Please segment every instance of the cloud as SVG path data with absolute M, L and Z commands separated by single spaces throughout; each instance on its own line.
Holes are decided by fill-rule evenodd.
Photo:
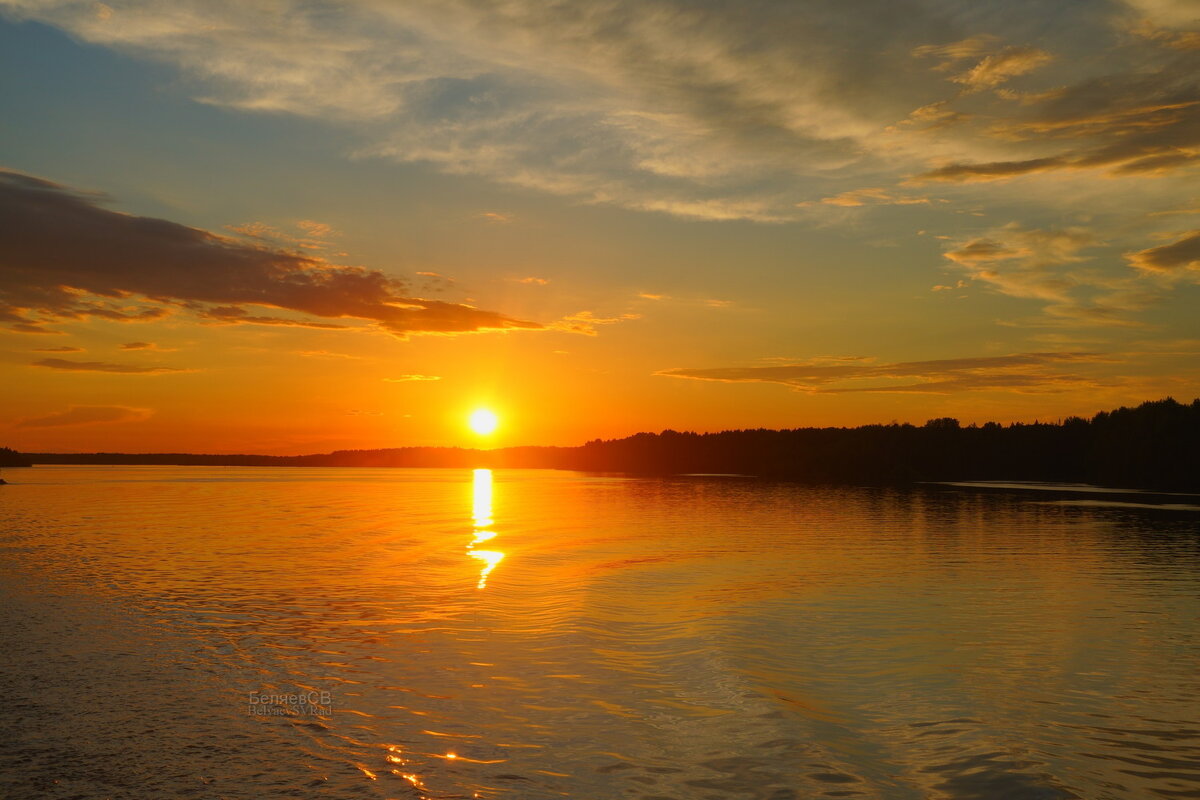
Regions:
M 1088 352 L 1036 352 L 996 356 L 893 363 L 876 363 L 860 360 L 837 362 L 826 359 L 780 365 L 699 369 L 672 369 L 655 373 L 663 376 L 725 382 L 758 382 L 779 383 L 807 393 L 886 392 L 942 394 L 971 391 L 1011 391 L 1025 393 L 1062 391 L 1067 388 L 1100 385 L 1092 377 L 1063 371 L 1065 367 L 1083 365 L 1110 360 L 1104 354 Z
M 978 91 L 994 88 L 1014 77 L 1028 73 L 1052 60 L 1052 55 L 1037 48 L 1026 46 L 1010 46 L 985 57 L 969 70 L 953 77 L 952 80 L 965 86 L 967 91 Z
M 447 173 L 472 175 L 582 200 L 695 218 L 776 220 L 795 217 L 799 177 L 832 174 L 869 158 L 880 130 L 925 94 L 902 64 L 930 28 L 957 27 L 952 12 L 885 0 L 864 0 L 854 16 L 828 0 L 797 7 L 790 4 L 691 4 L 668 0 L 613 0 L 601 7 L 533 0 L 421 0 L 400 4 L 281 0 L 270 9 L 253 4 L 123 2 L 104 17 L 86 0 L 0 0 L 12 16 L 58 26 L 81 40 L 176 66 L 189 77 L 197 100 L 237 109 L 340 121 L 362 137 L 354 155 L 428 164 Z
M 409 296 L 402 281 L 365 267 L 333 265 L 319 258 L 260 244 L 250 244 L 165 220 L 124 214 L 101 208 L 95 196 L 81 194 L 49 181 L 11 171 L 0 171 L 0 319 L 16 329 L 40 329 L 43 322 L 77 320 L 95 317 L 124 322 L 153 320 L 182 310 L 221 323 L 343 328 L 349 325 L 329 319 L 367 321 L 400 338 L 413 334 L 452 334 L 492 330 L 541 329 L 540 324 L 465 305 Z M 252 313 L 248 308 L 290 312 L 296 316 Z
M 250 314 L 246 309 L 236 306 L 216 306 L 202 309 L 196 313 L 204 319 L 219 323 L 236 324 L 275 325 L 291 327 L 300 327 L 330 330 L 342 330 L 351 329 L 350 325 L 320 322 L 301 318 L 288 318 L 275 316 Z
M 925 132 L 931 132 L 954 125 L 964 123 L 973 119 L 973 115 L 968 114 L 948 108 L 950 101 L 942 100 L 922 106 L 910 112 L 906 118 L 886 129 L 893 132 L 909 128 Z
M 143 350 L 159 352 L 175 352 L 177 348 L 165 348 L 154 342 L 137 341 L 122 344 L 119 349 L 124 350 Z
M 1070 165 L 1070 160 L 1057 156 L 1017 161 L 1005 161 L 973 164 L 957 163 L 946 165 L 922 174 L 911 181 L 915 183 L 930 181 L 955 181 L 964 182 L 993 180 L 1037 173 L 1066 167 Z
M 530 276 L 532 277 L 526 277 L 515 279 L 518 282 L 523 284 L 540 285 L 547 285 L 550 280 L 543 278 Z
M 6 311 L 0 304 L 0 322 L 7 321 L 14 321 L 7 329 L 13 332 L 25 334 L 61 335 L 65 332 L 48 329 L 36 323 L 21 321 L 22 318 L 13 313 Z
M 300 355 L 312 358 L 328 358 L 354 360 L 359 360 L 363 358 L 362 356 L 324 350 L 302 350 L 296 352 Z
M 1080 228 L 1046 229 L 1025 229 L 1014 223 L 958 243 L 942 255 L 966 272 L 969 277 L 1005 295 L 1043 301 L 1046 318 L 1031 321 L 1033 325 L 1128 326 L 1140 325 L 1130 315 L 1152 305 L 1158 298 L 1158 289 L 1132 275 L 1116 275 L 1075 266 L 1088 260 L 1083 251 L 1103 244 L 1090 231 Z
M 912 55 L 919 58 L 934 56 L 945 60 L 935 68 L 941 71 L 945 71 L 952 67 L 954 63 L 960 60 L 982 56 L 994 47 L 998 37 L 986 34 L 980 34 L 958 41 L 942 45 L 923 45 L 913 48 Z
M 1044 93 L 1028 95 L 1004 94 L 1024 103 L 1020 111 L 997 117 L 986 133 L 992 138 L 1042 151 L 1033 157 L 978 162 L 955 160 L 915 176 L 909 183 L 937 181 L 966 183 L 998 180 L 1053 171 L 1105 169 L 1109 175 L 1163 175 L 1196 165 L 1200 159 L 1200 53 L 1175 57 L 1156 70 L 1093 77 Z
M 1167 0 L 1130 0 L 1126 13 L 1113 15 L 1111 4 L 1064 3 L 1048 18 L 1043 3 L 1021 2 L 995 14 L 952 0 L 861 0 L 852 14 L 834 0 L 803 3 L 688 3 L 677 0 L 608 0 L 600 6 L 532 0 L 414 0 L 407 2 L 280 0 L 272 4 L 126 0 L 100 15 L 91 0 L 0 0 L 10 16 L 56 26 L 84 41 L 176 67 L 199 102 L 251 112 L 270 112 L 343 125 L 358 140 L 350 155 L 411 163 L 591 202 L 698 219 L 778 222 L 806 217 L 801 208 L 814 189 L 832 198 L 859 185 L 885 186 L 905 175 L 968 184 L 1059 169 L 1102 169 L 1117 174 L 1167 174 L 1193 162 L 1196 123 L 1184 112 L 1170 125 L 1133 131 L 1162 114 L 1133 115 L 1118 129 L 1040 127 L 1069 106 L 1079 113 L 1145 99 L 1195 97 L 1196 51 L 1183 49 L 1193 12 Z M 1173 39 L 1129 35 L 1132 17 Z M 1018 77 L 1040 82 L 1028 91 L 1007 88 Z M 1038 47 L 1028 43 L 1035 23 Z
M 419 374 L 409 374 L 392 377 L 384 378 L 384 382 L 411 382 L 434 381 L 441 380 L 441 376 L 435 376 Z
M 961 265 L 973 267 L 981 264 L 1004 260 L 1019 259 L 1024 267 L 1039 268 L 1081 261 L 1080 251 L 1099 242 L 1088 230 L 1080 228 L 1052 229 L 1025 229 L 1014 223 L 993 231 L 985 237 L 971 239 L 956 249 L 945 253 L 945 257 Z
M 135 421 L 143 420 L 152 414 L 151 410 L 116 406 L 72 406 L 68 410 L 54 413 L 41 417 L 22 420 L 14 424 L 14 428 L 34 428 Z
M 892 194 L 881 188 L 864 188 L 847 191 L 837 195 L 823 198 L 820 202 L 824 204 L 845 207 L 858 207 L 870 204 L 891 205 L 902 205 L 925 204 L 930 203 L 928 198 Z
M 625 321 L 640 319 L 642 315 L 634 313 L 627 313 L 612 317 L 599 317 L 589 311 L 583 311 L 565 317 L 549 324 L 549 327 L 556 330 L 593 336 L 597 335 L 596 326 L 613 324 Z
M 1126 326 L 1138 325 L 1128 314 L 1144 309 L 1156 301 L 1156 289 L 1140 281 L 1136 275 L 1114 275 L 1074 266 L 1088 260 L 1083 251 L 1104 244 L 1089 231 L 1078 227 L 1059 229 L 1027 229 L 1013 223 L 957 243 L 942 255 L 968 273 L 969 277 L 1011 297 L 1041 300 L 1048 315 L 1060 324 Z
M 34 348 L 34 352 L 57 352 L 61 353 L 72 352 L 83 352 L 84 348 L 73 346 L 67 346 L 63 346 L 40 348 Z
M 257 221 L 234 225 L 226 226 L 227 230 L 247 238 L 279 248 L 287 248 L 310 251 L 322 251 L 329 245 L 328 238 L 338 234 L 329 224 L 311 220 L 299 220 L 293 226 L 298 233 L 283 230 L 263 222 Z
M 296 223 L 297 227 L 304 231 L 310 236 L 316 238 L 324 238 L 335 235 L 337 233 L 331 225 L 312 220 L 301 220 Z
M 1053 58 L 1048 52 L 1031 46 L 1009 46 L 998 48 L 999 39 L 995 36 L 983 34 L 943 45 L 924 45 L 913 49 L 912 54 L 916 58 L 937 57 L 943 60 L 933 69 L 943 72 L 956 68 L 962 60 L 982 58 L 969 69 L 953 76 L 949 79 L 964 86 L 964 92 L 969 93 L 995 88 L 1012 78 L 1026 74 L 1050 62 Z
M 47 358 L 32 363 L 31 365 L 66 371 L 82 371 L 127 374 L 158 374 L 188 372 L 193 370 L 165 367 L 125 365 L 102 362 L 92 362 L 74 361 L 56 358 Z
M 1183 51 L 1200 50 L 1200 31 L 1181 31 L 1167 30 L 1156 27 L 1152 24 L 1143 23 L 1131 27 L 1131 32 L 1140 37 L 1157 42 L 1174 49 Z
M 1123 0 L 1124 4 L 1148 22 L 1158 27 L 1173 29 L 1194 29 L 1200 26 L 1200 20 L 1194 0 Z
M 1185 271 L 1200 273 L 1200 230 L 1189 232 L 1186 236 L 1172 243 L 1158 246 L 1127 254 L 1126 258 L 1135 268 L 1150 273 L 1176 275 Z

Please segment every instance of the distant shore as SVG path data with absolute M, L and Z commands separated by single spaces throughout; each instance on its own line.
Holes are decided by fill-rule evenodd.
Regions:
M 641 433 L 621 439 L 591 441 L 579 447 L 514 447 L 491 450 L 439 447 L 408 447 L 288 456 L 167 453 L 22 453 L 0 448 L 0 467 L 40 464 L 111 465 L 350 467 L 541 468 L 648 474 L 732 473 L 815 483 L 904 483 L 923 481 L 1017 480 L 1128 486 L 1135 489 L 1200 490 L 1200 398 L 1186 405 L 1169 398 L 1097 414 L 1090 419 L 1075 417 L 1050 423 L 962 425 L 952 418 L 932 419 L 920 427 L 909 424 L 872 425 L 850 428 L 756 429 L 703 434 L 684 432 Z

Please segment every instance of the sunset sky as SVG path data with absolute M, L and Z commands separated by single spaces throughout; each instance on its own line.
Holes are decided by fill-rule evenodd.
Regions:
M 203 2 L 0 1 L 0 444 L 30 451 L 158 451 L 292 453 L 412 445 L 576 444 L 643 431 L 850 425 L 954 416 L 967 421 L 1052 419 L 1167 396 L 1200 396 L 1200 18 L 1197 0 L 752 2 L 474 0 Z M 465 421 L 480 406 L 500 415 L 495 435 L 475 435 Z

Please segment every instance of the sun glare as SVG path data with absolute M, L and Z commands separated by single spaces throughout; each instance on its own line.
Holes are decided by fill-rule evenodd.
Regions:
M 471 413 L 468 422 L 469 426 L 473 432 L 479 435 L 489 435 L 495 431 L 499 423 L 499 419 L 495 413 L 487 409 L 478 409 Z

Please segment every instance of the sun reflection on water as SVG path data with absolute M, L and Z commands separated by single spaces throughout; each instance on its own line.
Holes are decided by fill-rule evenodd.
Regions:
M 496 537 L 496 532 L 488 529 L 494 525 L 493 512 L 493 475 L 490 469 L 474 469 L 473 478 L 473 509 L 474 537 L 467 547 L 468 554 L 473 558 L 478 559 L 484 562 L 477 585 L 478 590 L 486 587 L 489 574 L 504 557 L 504 553 L 496 550 L 480 550 L 475 547 Z

